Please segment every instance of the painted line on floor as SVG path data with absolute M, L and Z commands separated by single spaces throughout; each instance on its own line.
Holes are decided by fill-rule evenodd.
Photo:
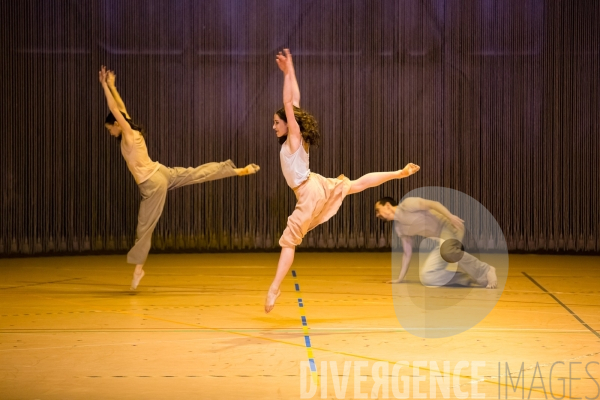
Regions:
M 217 332 L 227 333 L 254 339 L 267 341 L 297 347 L 305 347 L 305 345 L 288 341 L 261 336 L 254 335 L 250 333 L 239 332 L 234 329 L 211 327 L 194 323 L 153 316 L 152 315 L 130 312 L 123 310 L 119 311 L 115 310 L 98 309 L 97 312 L 111 312 L 124 315 L 129 315 L 159 321 L 167 322 L 185 326 L 210 330 Z M 414 366 L 409 362 L 401 362 L 380 358 L 372 357 L 346 352 L 314 347 L 311 346 L 311 350 L 322 351 L 326 353 L 339 355 L 374 361 L 382 361 L 391 364 L 400 364 L 407 367 L 424 371 L 432 372 L 431 368 Z M 447 375 L 453 377 L 459 377 L 465 379 L 474 380 L 471 375 L 448 373 Z M 81 304 L 68 300 L 55 298 L 44 296 L 46 298 L 61 301 L 65 303 L 81 306 Z M 518 385 L 512 389 L 526 389 L 532 392 L 536 392 L 543 393 L 543 391 L 533 387 L 531 388 L 522 387 Z M 483 382 L 501 386 L 507 386 L 506 384 L 500 383 L 486 378 Z
M 318 384 L 318 376 L 315 362 L 311 344 L 310 337 L 308 330 L 308 323 L 305 315 L 304 306 L 301 293 L 296 271 L 292 269 L 292 275 L 294 279 L 294 285 L 298 298 L 297 298 L 301 321 L 303 333 L 304 333 L 305 345 L 307 350 L 308 360 L 310 368 L 312 378 L 315 384 Z
M 559 299 L 555 295 L 551 293 L 547 290 L 533 278 L 525 272 L 521 273 L 544 292 L 554 299 L 557 303 L 567 310 L 572 316 L 586 328 L 597 337 L 600 338 L 600 334 L 586 323 L 573 311 Z
M 209 327 L 187 322 L 167 319 L 148 315 L 144 315 L 128 312 L 121 312 L 121 314 L 135 315 L 140 317 L 190 326 L 200 327 L 212 330 L 216 332 L 225 332 L 236 335 L 288 345 L 296 347 L 304 347 L 304 345 L 282 340 L 274 339 L 262 336 L 256 336 L 249 333 L 238 332 L 229 329 Z M 366 356 L 347 352 L 332 350 L 324 348 L 311 347 L 311 349 L 327 353 L 357 358 L 366 360 L 387 362 L 389 364 L 399 364 L 410 368 L 427 371 L 432 374 L 432 369 L 425 367 L 415 366 L 409 362 L 394 361 L 386 359 Z M 530 392 L 544 393 L 543 391 L 534 387 L 528 388 L 524 386 L 519 386 L 518 382 L 516 387 L 511 385 L 512 389 L 526 389 Z M 472 380 L 474 379 L 471 375 L 448 373 L 449 376 Z M 484 379 L 483 382 L 503 387 L 508 385 L 504 383 L 494 381 L 490 379 Z M 572 398 L 569 395 L 564 398 Z

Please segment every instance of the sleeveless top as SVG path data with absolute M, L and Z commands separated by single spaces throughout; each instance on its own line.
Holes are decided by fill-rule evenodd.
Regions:
M 282 146 L 280 153 L 280 158 L 282 171 L 288 185 L 293 189 L 301 185 L 310 175 L 309 162 L 309 155 L 304 146 L 304 142 L 302 139 L 300 147 L 292 154 L 288 146 L 288 141 L 286 140 Z
M 125 141 L 121 139 L 121 151 L 128 167 L 138 185 L 144 182 L 154 174 L 160 168 L 160 163 L 151 160 L 148 154 L 148 150 L 142 135 L 138 131 L 133 131 L 134 133 L 132 147 L 128 150 L 125 145 Z

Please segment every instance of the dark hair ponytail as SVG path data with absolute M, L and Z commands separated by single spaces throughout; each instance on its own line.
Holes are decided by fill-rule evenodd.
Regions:
M 125 113 L 121 112 L 123 116 L 127 121 L 132 129 L 139 132 L 145 139 L 146 137 L 146 132 L 144 127 L 135 123 L 130 119 L 127 117 Z M 105 124 L 113 125 L 117 121 L 111 111 L 106 117 L 105 120 Z

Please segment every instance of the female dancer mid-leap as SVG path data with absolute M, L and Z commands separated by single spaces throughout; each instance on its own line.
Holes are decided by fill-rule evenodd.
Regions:
M 287 226 L 280 239 L 279 243 L 282 248 L 275 276 L 268 291 L 265 302 L 265 313 L 271 312 L 280 293 L 280 285 L 293 263 L 295 252 L 295 247 L 299 245 L 307 232 L 331 218 L 337 211 L 346 195 L 357 193 L 369 188 L 378 186 L 389 180 L 405 178 L 417 172 L 420 167 L 411 163 L 407 164 L 404 169 L 391 172 L 380 172 L 370 173 L 352 181 L 342 175 L 337 178 L 326 178 L 309 170 L 309 146 L 318 144 L 320 136 L 315 118 L 304 110 L 299 108 L 300 94 L 291 55 L 287 48 L 276 56 L 276 63 L 284 75 L 283 96 L 284 107 L 275 113 L 273 128 L 282 145 L 280 156 L 282 171 L 288 185 L 294 190 L 297 200 L 296 208 L 288 219 Z

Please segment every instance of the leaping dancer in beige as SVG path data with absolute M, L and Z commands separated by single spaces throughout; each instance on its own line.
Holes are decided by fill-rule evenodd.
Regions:
M 127 263 L 136 264 L 131 284 L 131 290 L 136 290 L 145 273 L 143 267 L 148 255 L 151 245 L 152 234 L 164 208 L 167 191 L 183 186 L 197 184 L 229 177 L 253 174 L 259 171 L 259 165 L 250 164 L 243 168 L 236 168 L 231 160 L 220 162 L 213 162 L 194 167 L 184 168 L 180 167 L 170 168 L 150 159 L 144 137 L 144 130 L 132 121 L 118 92 L 115 85 L 116 75 L 102 66 L 99 72 L 99 80 L 102 86 L 110 112 L 105 121 L 105 126 L 111 135 L 119 140 L 122 155 L 139 188 L 142 198 L 139 211 L 135 243 L 127 255 Z
M 294 260 L 295 247 L 299 245 L 308 231 L 325 222 L 335 215 L 346 195 L 358 193 L 366 189 L 378 186 L 390 180 L 405 178 L 417 172 L 420 167 L 409 162 L 403 169 L 395 171 L 369 173 L 355 180 L 350 180 L 342 175 L 337 178 L 326 178 L 309 170 L 309 146 L 319 144 L 320 136 L 316 119 L 311 114 L 300 108 L 300 93 L 291 54 L 287 48 L 276 56 L 276 62 L 284 77 L 283 92 L 283 107 L 274 114 L 273 128 L 282 145 L 280 155 L 282 171 L 287 183 L 296 195 L 297 203 L 295 209 L 288 219 L 287 226 L 278 242 L 282 248 L 275 276 L 268 291 L 265 302 L 265 312 L 269 312 L 274 308 L 276 300 L 280 295 L 280 285 L 288 272 Z

